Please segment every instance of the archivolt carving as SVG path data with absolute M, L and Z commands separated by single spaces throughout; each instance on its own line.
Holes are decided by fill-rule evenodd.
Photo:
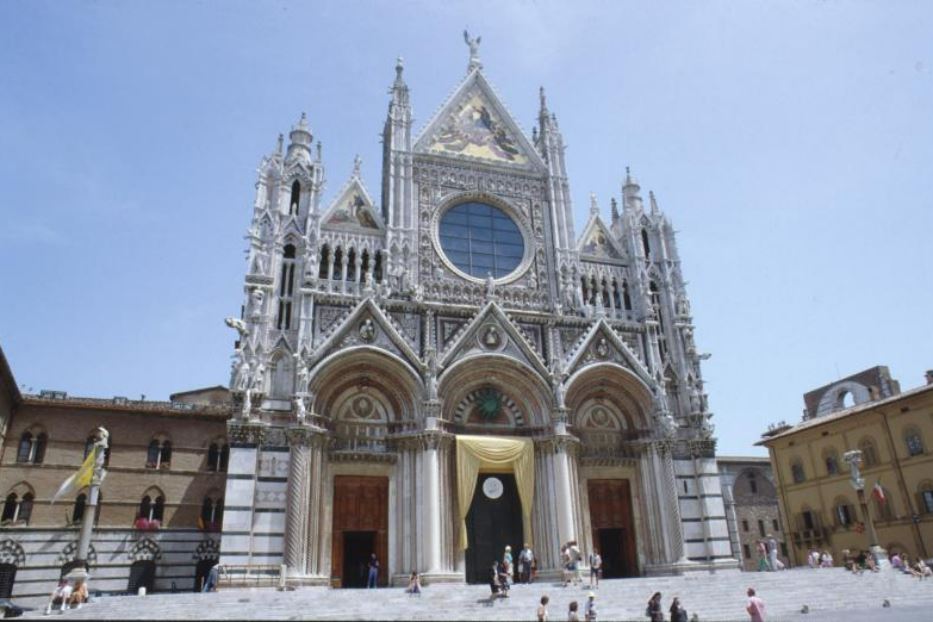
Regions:
M 25 563 L 25 552 L 21 545 L 11 539 L 7 539 L 0 543 L 0 563 L 17 565 L 22 567 Z

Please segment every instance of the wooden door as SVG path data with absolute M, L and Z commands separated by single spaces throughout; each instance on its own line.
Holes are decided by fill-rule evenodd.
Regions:
M 374 549 L 380 564 L 378 584 L 382 586 L 388 584 L 388 558 L 387 554 L 388 514 L 388 477 L 342 476 L 334 476 L 332 546 L 332 581 L 339 582 L 344 575 L 344 554 L 345 532 L 374 532 Z
M 511 546 L 513 558 L 513 565 L 517 566 L 518 553 L 523 549 L 523 528 L 520 499 L 514 475 L 510 474 L 479 475 L 469 511 L 466 520 L 469 546 L 465 554 L 466 570 L 466 579 L 468 583 L 489 583 L 491 576 L 492 561 L 503 561 L 505 545 Z M 497 478 L 501 483 L 501 494 L 493 499 L 484 492 L 484 483 L 491 478 Z
M 604 578 L 638 576 L 633 514 L 629 479 L 608 479 L 606 480 L 588 480 L 588 490 L 593 546 L 598 549 L 603 560 Z

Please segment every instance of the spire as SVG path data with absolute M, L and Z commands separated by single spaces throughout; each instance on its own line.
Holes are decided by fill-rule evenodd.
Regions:
M 469 48 L 469 55 L 468 73 L 478 69 L 482 70 L 482 63 L 479 57 L 478 51 L 481 41 L 481 37 L 471 38 L 467 30 L 464 30 L 463 34 L 465 42 Z
M 654 195 L 653 191 L 649 191 L 649 200 L 650 210 L 653 215 L 659 215 L 660 211 L 656 201 L 655 195 Z
M 279 133 L 277 139 L 276 154 L 280 155 L 283 153 L 284 139 L 284 135 L 281 133 Z
M 599 208 L 597 200 L 595 193 L 590 193 L 590 215 L 599 215 Z
M 635 210 L 640 211 L 642 208 L 642 200 L 640 194 L 640 187 L 636 178 L 631 173 L 630 167 L 626 166 L 626 174 L 625 183 L 623 187 L 623 208 L 626 210 Z
M 547 117 L 548 113 L 546 97 L 545 90 L 543 86 L 539 86 L 539 99 L 540 103 L 539 110 L 539 115 L 543 118 Z
M 313 143 L 313 138 L 307 120 L 306 112 L 302 112 L 298 123 L 294 126 L 289 134 L 290 141 L 287 152 L 287 159 L 301 159 L 310 162 L 311 158 L 310 148 Z
M 619 213 L 617 200 L 614 196 L 611 200 L 611 212 L 612 224 L 618 221 L 620 217 Z
M 396 74 L 395 80 L 393 84 L 393 88 L 402 88 L 406 87 L 403 76 L 404 65 L 403 63 L 403 59 L 400 55 L 397 59 L 395 68 Z
M 361 168 L 362 160 L 358 154 L 354 156 L 353 176 L 359 178 L 361 175 Z

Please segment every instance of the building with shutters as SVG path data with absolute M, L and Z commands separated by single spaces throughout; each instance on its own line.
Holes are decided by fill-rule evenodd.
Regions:
M 598 548 L 608 576 L 635 576 L 734 567 L 715 456 L 715 445 L 684 277 L 670 220 L 627 170 L 607 210 L 592 197 L 583 231 L 575 230 L 564 138 L 542 88 L 532 134 L 526 136 L 492 87 L 479 57 L 478 40 L 466 38 L 471 51 L 464 75 L 450 77 L 456 89 L 420 129 L 412 126 L 414 98 L 398 59 L 382 135 L 382 175 L 372 191 L 361 175 L 359 159 L 339 189 L 325 193 L 323 152 L 305 115 L 260 163 L 248 233 L 248 261 L 241 316 L 226 320 L 238 333 L 231 379 L 235 413 L 227 428 L 231 444 L 221 562 L 241 582 L 285 563 L 290 581 L 299 584 L 359 585 L 371 553 L 380 559 L 380 584 L 400 583 L 415 569 L 431 581 L 485 582 L 489 561 L 528 542 L 536 550 L 539 576 L 559 573 L 561 544 L 576 540 L 585 558 Z

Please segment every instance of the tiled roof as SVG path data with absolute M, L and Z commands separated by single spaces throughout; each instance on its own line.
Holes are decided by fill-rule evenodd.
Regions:
M 112 398 L 68 397 L 64 398 L 48 397 L 33 395 L 25 395 L 23 401 L 24 405 L 33 406 L 43 406 L 61 408 L 105 410 L 115 412 L 156 414 L 181 417 L 190 416 L 206 416 L 226 419 L 230 417 L 232 410 L 230 404 L 214 405 L 190 404 L 177 402 L 146 400 L 133 400 L 116 397 Z

